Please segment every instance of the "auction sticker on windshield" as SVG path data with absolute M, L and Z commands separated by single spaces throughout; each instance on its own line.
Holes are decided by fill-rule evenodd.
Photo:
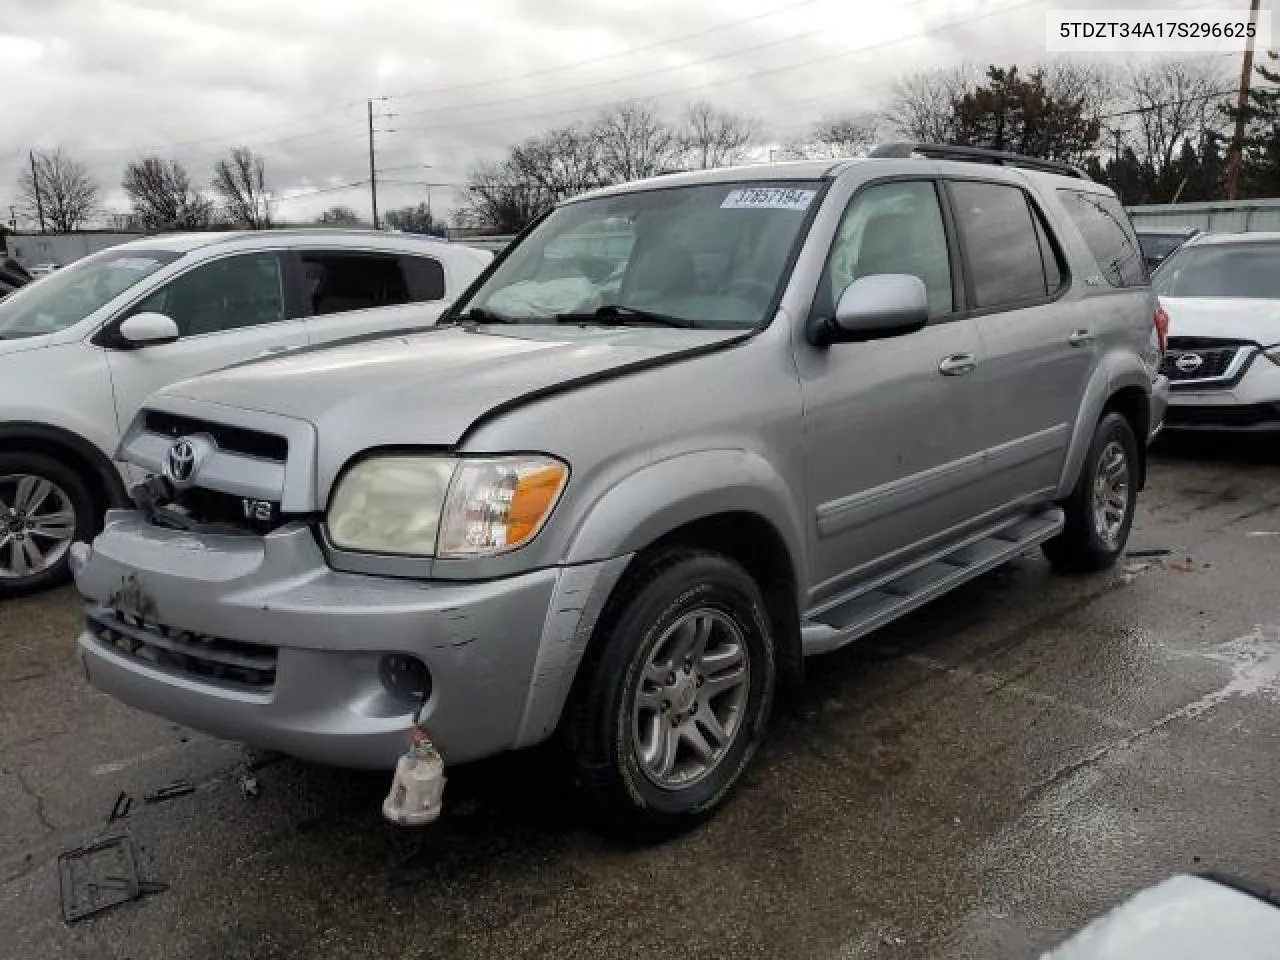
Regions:
M 817 190 L 768 187 L 760 188 L 742 188 L 733 190 L 727 194 L 721 205 L 721 209 L 768 209 L 803 210 L 807 208 L 816 194 Z

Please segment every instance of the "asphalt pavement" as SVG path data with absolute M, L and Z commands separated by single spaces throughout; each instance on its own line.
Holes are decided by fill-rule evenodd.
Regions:
M 319 768 L 216 741 L 125 707 L 87 687 L 73 652 L 80 611 L 71 590 L 0 604 L 0 958 L 356 958 L 603 957 L 1030 958 L 1136 891 L 1176 872 L 1218 870 L 1280 888 L 1280 594 L 1280 444 L 1181 444 L 1161 450 L 1124 563 L 1107 575 L 1056 577 L 1031 554 L 848 649 L 810 662 L 806 688 L 780 706 L 765 747 L 732 801 L 713 822 L 654 848 L 607 842 L 581 826 L 572 799 L 539 753 L 500 759 L 450 773 L 444 820 L 422 831 L 393 828 L 378 813 L 389 777 Z M 61 917 L 58 854 L 102 837 L 130 837 L 142 876 L 168 888 L 71 925 Z M 181 778 L 194 790 L 152 804 L 144 796 Z M 133 799 L 126 817 L 106 823 L 121 792 Z M 258 782 L 256 798 L 240 789 L 246 772 Z

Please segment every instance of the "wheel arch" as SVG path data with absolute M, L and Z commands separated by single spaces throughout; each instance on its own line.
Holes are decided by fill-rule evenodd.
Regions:
M 128 504 L 128 495 L 119 473 L 108 457 L 91 442 L 66 429 L 36 422 L 18 422 L 0 423 L 0 453 L 21 452 L 39 453 L 56 459 L 77 472 L 85 481 L 100 513 L 112 507 Z
M 1111 354 L 1097 367 L 1085 390 L 1065 458 L 1057 492 L 1059 498 L 1068 497 L 1074 488 L 1098 423 L 1109 412 L 1118 412 L 1128 420 L 1134 432 L 1139 455 L 1138 474 L 1139 490 L 1145 485 L 1147 450 L 1149 436 L 1151 375 L 1136 357 Z

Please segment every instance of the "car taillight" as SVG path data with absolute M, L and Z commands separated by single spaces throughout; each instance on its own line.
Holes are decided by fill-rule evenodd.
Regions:
M 1153 321 L 1156 333 L 1159 351 L 1163 354 L 1167 351 L 1169 321 L 1169 317 L 1163 307 L 1158 306 L 1153 317 Z

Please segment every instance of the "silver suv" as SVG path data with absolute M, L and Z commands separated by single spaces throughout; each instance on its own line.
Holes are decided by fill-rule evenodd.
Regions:
M 430 332 L 297 353 L 190 380 L 155 394 L 124 437 L 122 455 L 156 477 L 134 492 L 137 509 L 112 512 L 95 543 L 74 549 L 78 586 L 91 603 L 79 648 L 91 683 L 137 707 L 222 736 L 337 765 L 391 768 L 415 731 L 425 730 L 450 765 L 559 738 L 594 815 L 626 830 L 678 828 L 715 808 L 738 779 L 762 739 L 776 688 L 799 677 L 805 657 L 836 649 L 1038 544 L 1060 569 L 1100 570 L 1123 550 L 1145 474 L 1145 443 L 1162 421 L 1168 386 L 1157 374 L 1164 332 L 1133 229 L 1112 193 L 1069 169 L 1009 155 L 891 144 L 867 160 L 773 164 L 666 176 L 590 193 L 558 206 L 505 252 Z

